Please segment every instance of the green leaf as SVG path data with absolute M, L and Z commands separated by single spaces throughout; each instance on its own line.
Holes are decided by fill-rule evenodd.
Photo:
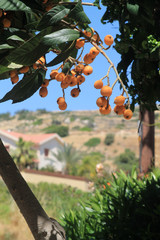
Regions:
M 13 62 L 19 64 L 28 65 L 32 65 L 38 59 L 47 52 L 50 46 L 49 45 L 45 45 L 44 42 L 42 42 L 43 37 L 47 34 L 53 31 L 53 27 L 48 27 L 40 32 L 40 33 L 30 39 L 20 46 L 14 50 L 6 57 L 8 61 Z
M 83 10 L 83 8 L 80 0 L 76 5 L 71 11 L 68 15 L 68 18 L 72 18 L 73 19 L 77 22 L 82 23 L 87 23 L 87 24 L 91 23 L 91 22 L 88 17 Z
M 58 6 L 57 6 L 53 8 L 45 14 L 38 25 L 37 29 L 40 30 L 44 28 L 46 28 L 46 26 L 54 25 L 55 24 L 66 16 L 70 11 L 70 9 L 68 9 L 61 5 L 60 5 Z
M 0 46 L 0 50 L 6 50 L 13 49 L 15 47 L 8 45 L 10 44 L 1 44 Z
M 135 4 L 134 4 L 127 3 L 127 8 L 130 14 L 137 15 L 138 15 L 139 9 L 139 5 Z
M 0 3 L 0 9 L 5 9 L 7 11 L 19 11 L 32 12 L 31 8 L 30 8 L 23 3 L 22 1 L 18 0 L 1 0 Z
M 45 66 L 49 67 L 47 66 L 53 66 L 58 64 L 67 59 L 68 57 L 72 55 L 73 49 L 75 48 L 75 44 L 71 43 L 72 44 L 68 44 L 66 47 L 66 49 L 67 50 L 63 51 L 50 62 Z
M 1 65 L 0 66 L 0 74 L 7 72 L 11 70 L 12 69 L 5 66 Z
M 71 29 L 63 29 L 58 31 L 57 31 L 53 33 L 49 34 L 44 37 L 43 42 L 47 45 L 54 47 L 58 45 L 56 44 L 60 44 L 65 42 L 72 41 L 80 37 L 80 33 L 78 31 Z
M 42 83 L 45 77 L 45 73 L 47 73 L 42 69 L 38 70 L 36 70 L 35 73 L 31 73 L 31 74 L 24 75 L 23 79 L 16 84 L 12 89 L 12 90 L 7 93 L 0 101 L 0 102 L 4 102 L 10 100 L 12 100 L 12 103 L 15 103 L 23 101 L 30 97 L 38 90 Z

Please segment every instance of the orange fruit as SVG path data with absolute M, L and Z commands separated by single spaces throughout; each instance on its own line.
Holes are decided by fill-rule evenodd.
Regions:
M 38 70 L 38 67 L 36 63 L 34 63 L 32 67 L 36 70 L 37 68 Z
M 58 70 L 52 70 L 50 74 L 50 78 L 52 79 L 56 79 L 55 78 L 58 73 Z
M 95 57 L 88 53 L 88 54 L 85 55 L 83 59 L 83 60 L 85 64 L 89 64 L 93 62 L 95 58 Z
M 71 70 L 72 77 L 73 76 L 77 75 L 76 74 L 75 70 Z
M 93 47 L 91 48 L 89 53 L 93 56 L 96 57 L 99 53 L 99 52 L 96 47 Z
M 93 40 L 97 42 L 101 41 L 100 40 L 100 36 L 99 38 L 98 34 L 94 34 L 92 37 Z
M 39 95 L 42 97 L 46 97 L 48 94 L 48 89 L 45 87 L 41 87 L 39 91 Z
M 103 81 L 101 80 L 97 80 L 96 82 L 95 80 L 94 87 L 97 89 L 101 89 L 103 86 Z
M 122 106 L 123 105 L 125 101 L 125 97 L 121 95 L 122 96 L 118 96 L 114 99 L 114 103 L 118 106 Z
M 125 119 L 128 120 L 132 118 L 133 114 L 133 113 L 130 109 L 126 109 L 123 114 Z
M 72 77 L 71 79 L 71 83 L 70 81 L 69 86 L 73 87 L 73 86 L 77 85 L 77 78 L 76 77 Z
M 76 45 L 74 46 L 78 49 L 79 49 L 84 46 L 85 42 L 85 40 L 79 38 L 79 39 L 76 40 Z
M 80 86 L 85 80 L 85 77 L 82 75 L 78 75 L 77 78 L 77 82 Z
M 61 87 L 62 89 L 66 89 L 69 85 L 64 79 L 61 83 Z
M 102 107 L 107 106 L 108 102 L 106 98 L 104 97 L 99 97 L 96 102 L 96 103 L 98 107 Z
M 63 104 L 58 106 L 60 110 L 65 110 L 67 107 L 67 103 L 65 101 Z
M 116 105 L 114 108 L 114 112 L 118 115 L 122 115 L 123 114 L 125 110 L 125 106 L 124 105 L 120 106 Z
M 17 70 L 11 70 L 9 73 L 10 77 L 13 77 L 17 75 L 18 74 Z
M 74 97 L 78 97 L 79 96 L 79 92 L 80 92 L 78 88 L 75 88 L 71 90 L 71 96 Z
M 47 79 L 45 79 L 42 84 L 41 86 L 43 87 L 47 87 L 49 84 L 49 80 Z
M 59 97 L 57 100 L 58 105 L 63 105 L 65 102 L 65 98 L 63 97 Z
M 72 77 L 75 77 L 73 75 L 69 75 L 69 74 L 65 76 L 64 81 L 69 85 L 71 83 L 72 79 Z
M 75 67 L 75 71 L 78 73 L 82 73 L 83 69 L 84 69 L 84 65 L 83 64 L 79 64 Z
M 101 89 L 101 95 L 106 97 L 110 97 L 112 93 L 112 88 L 107 85 L 105 87 L 104 85 Z
M 11 25 L 11 21 L 9 19 L 5 18 L 2 20 L 3 26 L 5 28 L 9 28 Z
M 57 74 L 56 73 L 55 79 L 60 82 L 62 82 L 64 80 L 65 76 L 66 75 L 62 72 Z
M 106 35 L 104 39 L 105 44 L 109 46 L 111 46 L 113 44 L 114 40 L 114 38 L 110 35 Z
M 29 70 L 29 66 L 25 66 L 19 69 L 19 73 L 27 73 Z
M 111 111 L 111 106 L 109 104 L 108 107 L 100 107 L 99 110 L 101 114 L 106 115 L 110 113 Z
M 12 77 L 11 76 L 11 80 L 12 84 L 14 84 L 18 82 L 19 81 L 19 77 L 18 74 L 16 75 Z
M 84 67 L 83 72 L 85 75 L 89 75 L 93 72 L 93 68 L 90 66 L 88 65 Z
M 87 37 L 91 37 L 93 35 L 94 31 L 93 27 L 92 29 L 91 27 L 91 32 L 89 31 L 84 30 L 83 32 L 85 36 L 86 35 Z

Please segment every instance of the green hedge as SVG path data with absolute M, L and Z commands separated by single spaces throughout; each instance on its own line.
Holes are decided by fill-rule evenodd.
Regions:
M 64 137 L 69 135 L 69 130 L 68 126 L 62 126 L 56 125 L 52 125 L 42 130 L 46 133 L 57 133 L 59 136 Z

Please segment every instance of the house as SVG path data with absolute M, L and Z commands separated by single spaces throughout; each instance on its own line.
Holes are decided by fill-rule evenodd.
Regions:
M 4 145 L 9 152 L 16 149 L 16 142 L 21 138 L 25 141 L 29 141 L 34 143 L 34 146 L 37 152 L 37 157 L 38 158 L 33 161 L 37 163 L 38 169 L 40 169 L 49 165 L 52 165 L 55 169 L 57 171 L 61 171 L 62 169 L 62 163 L 59 162 L 53 157 L 52 152 L 56 153 L 59 148 L 63 147 L 64 143 L 63 139 L 57 134 L 56 133 L 50 134 L 25 134 L 17 132 L 12 131 L 0 130 L 0 138 L 1 138 Z M 49 160 L 51 159 L 55 161 L 53 161 Z

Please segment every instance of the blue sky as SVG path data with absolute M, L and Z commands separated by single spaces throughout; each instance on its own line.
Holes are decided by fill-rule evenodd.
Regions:
M 93 85 L 95 81 L 103 77 L 107 72 L 109 65 L 106 59 L 100 54 L 99 54 L 91 65 L 93 68 L 93 73 L 89 76 L 86 77 L 86 81 L 80 86 L 81 90 L 80 95 L 76 98 L 72 98 L 70 95 L 71 88 L 70 87 L 65 90 L 66 101 L 68 106 L 67 110 L 71 111 L 78 110 L 94 110 L 98 109 L 96 102 L 97 98 L 100 97 L 100 90 L 96 90 Z M 48 96 L 42 99 L 37 91 L 31 98 L 19 103 L 14 104 L 10 101 L 5 102 L 0 104 L 0 113 L 11 112 L 9 113 L 13 114 L 17 111 L 24 109 L 27 110 L 34 111 L 38 109 L 45 109 L 49 111 L 55 111 L 59 110 L 56 101 L 58 97 L 62 96 L 62 91 L 59 82 L 51 81 L 48 90 Z M 102 24 L 100 21 L 102 16 L 105 11 L 104 6 L 100 11 L 95 7 L 85 6 L 84 9 L 91 21 L 90 27 L 93 27 L 99 34 L 102 40 L 102 41 L 107 34 L 111 34 L 114 38 L 119 33 L 118 28 L 118 23 L 110 24 Z M 0 98 L 2 98 L 6 93 L 12 89 L 12 85 L 10 79 L 0 80 Z M 116 67 L 120 59 L 120 56 L 112 46 L 106 53 L 114 64 Z M 115 87 L 112 95 L 110 99 L 110 103 L 113 109 L 114 105 L 113 102 L 115 97 L 121 94 L 121 92 L 119 89 L 119 82 Z M 116 76 L 113 70 L 110 73 L 110 82 L 111 84 L 116 80 Z M 89 42 L 85 46 L 83 57 L 88 52 L 92 46 Z M 56 68 L 54 65 L 54 68 L 48 68 L 47 75 L 48 79 L 51 70 Z M 50 60 L 56 56 L 54 54 L 50 54 L 47 59 Z M 106 80 L 104 80 L 104 84 L 108 84 Z

